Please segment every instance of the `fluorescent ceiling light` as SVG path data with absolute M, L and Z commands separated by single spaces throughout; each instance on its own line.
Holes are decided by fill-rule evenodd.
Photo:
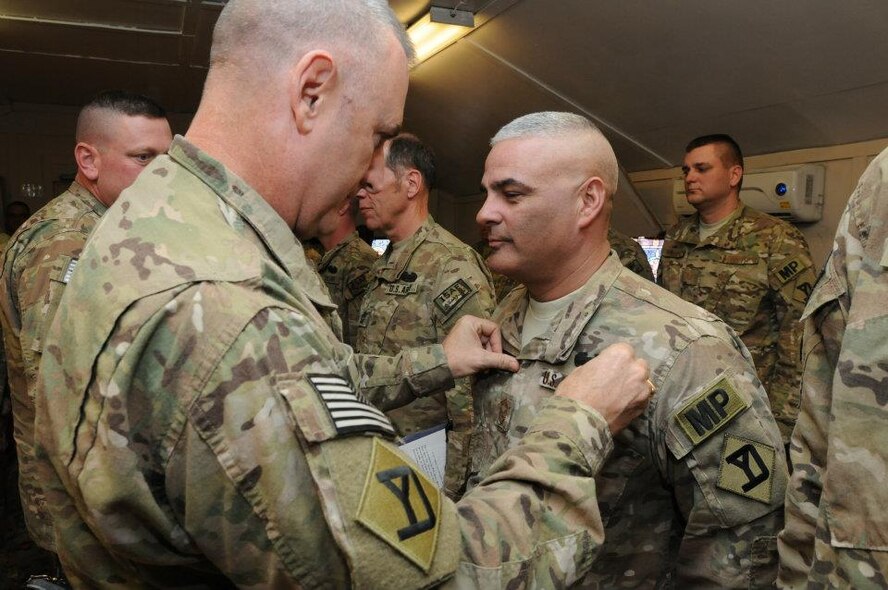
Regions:
M 407 32 L 413 43 L 416 51 L 416 64 L 420 63 L 451 44 L 471 31 L 474 25 L 474 16 L 470 11 L 458 10 L 432 6 L 430 12 L 409 27 Z

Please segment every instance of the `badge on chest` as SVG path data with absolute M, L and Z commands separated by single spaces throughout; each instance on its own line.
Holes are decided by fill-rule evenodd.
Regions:
M 554 391 L 561 382 L 565 378 L 564 374 L 553 369 L 545 369 L 542 374 L 539 381 L 540 386 Z

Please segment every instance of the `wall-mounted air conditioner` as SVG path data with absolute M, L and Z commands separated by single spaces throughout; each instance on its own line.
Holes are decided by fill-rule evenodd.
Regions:
M 822 216 L 825 171 L 822 165 L 801 165 L 786 168 L 759 172 L 751 172 L 744 174 L 740 198 L 746 204 L 760 211 L 794 222 L 810 222 L 819 221 Z M 692 215 L 696 210 L 687 203 L 683 179 L 675 179 L 673 190 L 673 204 L 678 215 Z

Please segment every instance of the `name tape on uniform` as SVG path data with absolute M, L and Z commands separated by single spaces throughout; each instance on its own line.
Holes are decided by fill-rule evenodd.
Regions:
M 430 569 L 435 555 L 440 521 L 441 495 L 434 483 L 421 472 L 412 467 L 403 457 L 378 439 L 374 439 L 372 457 L 362 493 L 357 520 L 427 574 Z
M 772 482 L 776 455 L 774 447 L 754 441 L 731 435 L 725 435 L 717 483 L 717 487 L 748 498 L 767 504 L 771 503 Z
M 384 413 L 355 394 L 349 382 L 341 377 L 333 375 L 309 375 L 309 381 L 320 397 L 330 416 L 338 434 L 350 434 L 366 432 L 377 432 L 390 436 L 396 435 L 391 423 Z
M 726 377 L 722 376 L 712 384 L 704 388 L 673 414 L 673 418 L 695 446 L 708 438 L 740 413 L 748 408 L 749 404 L 735 389 Z

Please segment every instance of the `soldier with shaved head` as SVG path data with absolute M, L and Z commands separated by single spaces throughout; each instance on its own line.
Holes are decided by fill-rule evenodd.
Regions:
M 521 361 L 518 374 L 490 373 L 477 380 L 474 390 L 476 429 L 473 436 L 473 470 L 483 478 L 498 455 L 520 443 L 535 417 L 560 383 L 614 342 L 626 341 L 649 364 L 657 394 L 645 413 L 613 438 L 614 450 L 595 478 L 598 509 L 604 523 L 604 541 L 597 560 L 577 584 L 585 588 L 694 588 L 770 587 L 776 575 L 776 534 L 782 524 L 782 503 L 788 477 L 780 435 L 746 347 L 722 321 L 624 268 L 607 237 L 617 178 L 617 161 L 609 142 L 587 118 L 570 113 L 544 112 L 527 115 L 507 124 L 494 136 L 482 182 L 488 196 L 477 217 L 493 251 L 488 258 L 490 268 L 522 282 L 498 306 L 493 319 L 501 325 L 504 351 Z
M 455 505 L 397 449 L 394 426 L 365 397 L 381 389 L 405 400 L 451 388 L 455 379 L 483 369 L 517 371 L 517 361 L 500 353 L 499 334 L 492 322 L 464 316 L 442 343 L 401 350 L 393 357 L 357 355 L 341 341 L 341 322 L 318 274 L 307 264 L 300 241 L 318 234 L 326 215 L 353 191 L 386 139 L 397 134 L 402 118 L 412 49 L 385 0 L 229 0 L 217 21 L 206 85 L 190 130 L 152 163 L 107 214 L 87 244 L 46 340 L 37 396 L 40 471 L 46 479 L 59 553 L 68 577 L 77 588 L 427 588 L 451 582 L 487 588 L 569 584 L 585 572 L 602 540 L 592 477 L 609 451 L 611 436 L 642 409 L 650 397 L 646 365 L 626 346 L 614 346 L 560 387 L 558 396 L 539 412 L 523 443 L 507 455 L 473 496 Z
M 40 483 L 34 469 L 34 400 L 37 374 L 47 332 L 63 292 L 74 271 L 84 244 L 100 218 L 153 159 L 166 151 L 172 138 L 164 109 L 149 98 L 123 91 L 105 91 L 83 107 L 78 117 L 74 153 L 78 173 L 69 188 L 28 219 L 13 236 L 2 260 L 0 279 L 0 310 L 13 406 L 14 431 L 20 472 L 19 485 L 26 523 L 31 536 L 40 547 L 50 551 L 55 548 L 50 517 Z

